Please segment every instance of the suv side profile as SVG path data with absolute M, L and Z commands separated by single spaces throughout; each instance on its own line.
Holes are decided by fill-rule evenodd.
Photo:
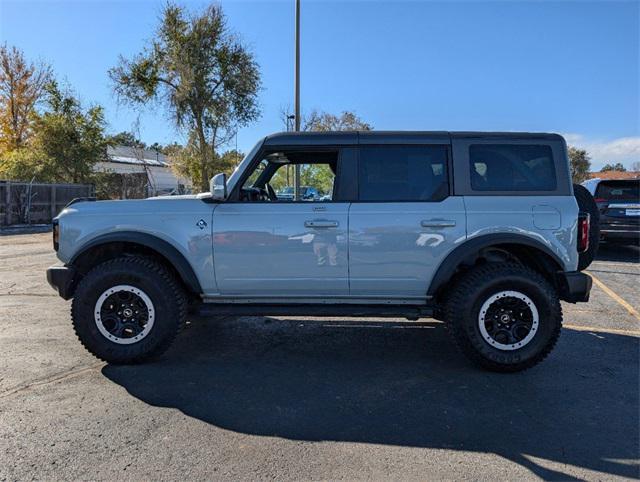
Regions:
M 211 193 L 130 201 L 71 202 L 54 222 L 54 246 L 63 265 L 47 270 L 48 281 L 64 299 L 72 299 L 71 315 L 74 328 L 84 346 L 97 357 L 112 363 L 135 363 L 157 356 L 168 348 L 188 315 L 291 315 L 405 317 L 411 320 L 429 316 L 445 322 L 454 342 L 470 360 L 492 371 L 510 372 L 529 368 L 543 359 L 554 347 L 562 326 L 561 299 L 572 303 L 588 301 L 592 279 L 578 270 L 580 257 L 588 248 L 589 216 L 579 212 L 571 181 L 565 141 L 560 135 L 519 133 L 371 132 L 276 133 L 259 141 L 229 178 L 220 173 L 211 180 Z M 304 199 L 280 199 L 278 193 L 288 186 L 293 166 L 300 166 L 304 186 L 329 195 Z

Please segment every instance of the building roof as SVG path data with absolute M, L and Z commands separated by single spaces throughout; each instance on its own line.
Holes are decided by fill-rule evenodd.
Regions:
M 640 171 L 602 171 L 600 172 L 590 172 L 589 175 L 590 179 L 615 180 L 640 179 Z
M 119 146 L 108 147 L 107 150 L 108 161 L 112 162 L 128 164 L 139 164 L 163 167 L 169 167 L 169 162 L 165 155 L 154 150 L 118 145 Z

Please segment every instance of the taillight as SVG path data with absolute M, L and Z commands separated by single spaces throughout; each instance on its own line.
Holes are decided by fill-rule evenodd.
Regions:
M 589 242 L 590 220 L 590 214 L 581 212 L 578 217 L 578 240 L 577 244 L 579 252 L 586 252 L 589 248 Z
M 59 245 L 59 224 L 57 220 L 53 220 L 53 246 L 55 251 L 58 251 Z
M 601 198 L 594 198 L 594 201 L 597 203 L 606 203 L 607 201 L 607 199 Z

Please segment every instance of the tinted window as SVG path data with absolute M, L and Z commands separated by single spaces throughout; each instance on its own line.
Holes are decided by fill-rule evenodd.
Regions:
M 426 201 L 442 199 L 448 195 L 447 172 L 447 146 L 372 146 L 360 148 L 359 177 L 359 199 L 365 201 Z
M 555 167 L 550 146 L 538 145 L 478 144 L 470 146 L 470 176 L 472 189 L 478 191 L 551 191 L 556 189 L 556 182 Z
M 640 201 L 640 181 L 631 180 L 627 181 L 604 181 L 599 183 L 595 197 L 609 201 Z

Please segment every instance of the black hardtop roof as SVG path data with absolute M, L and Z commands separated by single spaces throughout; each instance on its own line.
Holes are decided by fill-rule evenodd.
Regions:
M 356 144 L 367 144 L 440 143 L 449 143 L 452 138 L 509 139 L 534 139 L 563 140 L 562 135 L 551 133 L 507 132 L 462 132 L 434 131 L 340 131 L 318 132 L 282 132 L 271 134 L 264 139 L 264 145 L 333 145 Z

